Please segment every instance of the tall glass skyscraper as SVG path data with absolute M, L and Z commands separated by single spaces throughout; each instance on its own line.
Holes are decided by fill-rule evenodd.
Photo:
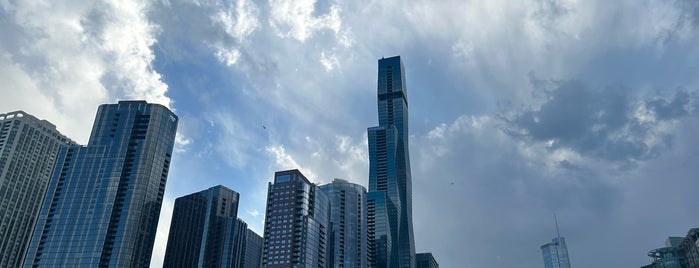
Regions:
M 180 267 L 184 268 L 197 267 L 236 267 L 235 244 L 235 235 L 238 231 L 236 227 L 247 228 L 247 226 L 237 226 L 237 217 L 239 194 L 223 186 L 219 185 L 202 191 L 177 198 L 175 201 L 163 267 Z
M 384 200 L 371 200 L 371 202 L 382 202 L 382 206 L 396 208 L 385 210 L 387 214 L 376 214 L 374 217 L 388 220 L 391 224 L 391 249 L 383 248 L 377 248 L 376 241 L 372 242 L 376 252 L 386 252 L 389 256 L 389 267 L 415 267 L 415 251 L 412 220 L 412 184 L 408 140 L 408 103 L 403 64 L 399 56 L 379 60 L 377 93 L 379 126 L 368 128 L 369 159 L 370 157 L 369 192 L 385 192 L 388 198 Z M 369 195 L 375 197 L 381 198 L 381 195 Z M 383 247 L 390 246 L 385 243 Z
M 563 237 L 558 236 L 553 239 L 551 243 L 548 243 L 541 246 L 544 262 L 544 268 L 570 268 L 570 262 L 567 247 L 565 241 Z
M 328 198 L 316 185 L 312 183 L 298 170 L 288 170 L 275 173 L 274 183 L 269 183 L 265 218 L 263 256 L 262 261 L 262 267 L 286 268 L 291 267 L 328 267 L 330 221 L 330 204 Z
M 340 179 L 334 179 L 332 183 L 321 185 L 320 189 L 329 197 L 331 209 L 330 220 L 331 226 L 329 248 L 330 252 L 329 267 L 368 267 L 367 213 L 367 205 L 366 190 L 363 186 Z
M 144 101 L 121 101 L 117 104 L 100 105 L 87 146 L 65 146 L 60 149 L 25 260 L 24 267 L 145 267 L 149 266 L 178 123 L 178 117 L 165 107 L 157 104 L 149 104 Z
M 59 133 L 54 125 L 45 120 L 40 120 L 22 111 L 16 111 L 0 115 L 0 267 L 21 267 L 42 202 L 46 191 L 57 153 L 61 145 L 73 144 L 71 140 Z

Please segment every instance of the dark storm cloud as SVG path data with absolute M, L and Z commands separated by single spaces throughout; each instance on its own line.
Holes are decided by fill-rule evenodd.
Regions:
M 663 143 L 649 143 L 647 139 L 654 138 L 668 141 L 672 138 L 659 129 L 662 123 L 685 116 L 689 114 L 691 95 L 684 91 L 678 91 L 668 98 L 657 96 L 636 99 L 629 96 L 629 90 L 622 87 L 607 87 L 599 89 L 591 88 L 581 81 L 545 81 L 532 79 L 534 87 L 539 87 L 545 101 L 540 107 L 529 107 L 524 109 L 511 120 L 511 133 L 538 142 L 548 142 L 552 150 L 563 148 L 569 148 L 585 156 L 623 162 L 654 158 L 663 146 L 670 145 Z

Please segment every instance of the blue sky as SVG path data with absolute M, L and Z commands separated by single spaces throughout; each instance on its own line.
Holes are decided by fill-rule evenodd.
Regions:
M 647 251 L 660 246 L 668 235 L 683 236 L 689 228 L 699 225 L 697 186 L 699 146 L 694 135 L 699 131 L 699 3 L 687 0 L 580 1 L 568 0 L 411 1 L 215 0 L 189 1 L 168 0 L 147 2 L 127 1 L 0 1 L 0 111 L 22 110 L 54 123 L 61 132 L 85 144 L 98 105 L 124 99 L 142 99 L 170 106 L 180 117 L 177 145 L 169 177 L 152 264 L 161 266 L 174 198 L 220 184 L 241 193 L 239 216 L 261 234 L 267 183 L 277 170 L 298 168 L 314 182 L 325 183 L 339 177 L 367 186 L 368 166 L 366 128 L 377 124 L 376 105 L 377 59 L 400 54 L 405 64 L 409 103 L 415 239 L 417 251 L 432 251 L 442 267 L 542 267 L 540 246 L 556 235 L 552 215 L 556 212 L 575 267 L 638 267 L 649 262 Z

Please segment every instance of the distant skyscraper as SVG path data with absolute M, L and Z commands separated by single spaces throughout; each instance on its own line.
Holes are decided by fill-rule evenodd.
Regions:
M 144 101 L 121 101 L 117 104 L 101 105 L 98 110 L 89 141 L 87 146 L 65 146 L 60 149 L 25 260 L 24 267 L 148 267 L 149 265 L 172 153 L 178 120 L 175 114 L 162 105 L 149 104 Z
M 436 260 L 431 253 L 417 253 L 416 256 L 416 267 L 419 268 L 439 268 L 439 266 Z
M 329 249 L 330 253 L 329 267 L 367 267 L 368 263 L 367 208 L 366 190 L 363 186 L 339 179 L 334 179 L 332 183 L 320 186 L 320 188 L 330 199 L 331 210 L 330 219 L 331 225 Z
M 237 218 L 236 226 L 236 230 L 234 250 L 234 257 L 235 265 L 232 267 L 241 268 L 259 268 L 261 264 L 261 260 L 263 247 L 263 238 L 261 237 L 253 231 L 247 228 L 247 223 Z
M 569 261 L 567 248 L 563 237 L 557 237 L 551 240 L 553 242 L 545 244 L 541 246 L 545 267 L 546 268 L 570 268 L 570 263 Z
M 379 60 L 378 81 L 377 91 L 378 103 L 379 126 L 368 128 L 368 135 L 370 166 L 369 179 L 369 192 L 386 192 L 388 199 L 374 200 L 370 202 L 381 202 L 383 206 L 396 207 L 395 212 L 391 210 L 385 210 L 385 214 L 374 214 L 375 219 L 388 220 L 391 224 L 390 244 L 379 241 L 370 241 L 376 251 L 376 258 L 383 252 L 389 255 L 387 262 L 392 263 L 387 267 L 415 267 L 415 251 L 412 220 L 412 184 L 408 140 L 408 108 L 407 91 L 404 74 L 404 69 L 400 56 Z M 368 196 L 381 198 L 381 195 L 373 195 Z M 384 262 L 376 259 L 376 262 Z
M 329 200 L 321 190 L 307 179 L 297 170 L 288 170 L 275 173 L 274 183 L 268 185 L 267 205 L 265 217 L 263 256 L 262 263 L 263 267 L 328 267 L 329 249 L 328 245 L 330 228 L 329 229 L 330 206 Z
M 47 187 L 60 145 L 72 144 L 71 140 L 59 133 L 54 125 L 45 120 L 40 120 L 22 111 L 18 111 L 0 115 L 0 267 L 18 267 L 22 265 L 29 242 Z
M 235 265 L 234 242 L 234 236 L 236 232 L 236 223 L 239 197 L 238 193 L 223 186 L 219 185 L 203 191 L 176 198 L 173 213 L 163 266 L 188 268 L 201 267 L 240 267 Z M 243 233 L 247 226 L 243 226 Z
M 560 236 L 558 229 L 558 224 L 556 219 L 556 226 L 557 236 L 553 239 L 551 243 L 548 243 L 541 246 L 545 268 L 571 268 L 567 247 L 564 238 Z

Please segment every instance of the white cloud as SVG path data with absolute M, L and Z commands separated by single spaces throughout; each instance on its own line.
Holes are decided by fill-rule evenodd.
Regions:
M 2 2 L 2 8 L 6 15 L 1 27 L 14 36 L 3 38 L 0 42 L 3 65 L 1 76 L 14 78 L 8 88 L 33 94 L 31 98 L 26 94 L 21 97 L 9 94 L 0 99 L 0 109 L 13 109 L 19 106 L 27 112 L 48 120 L 57 125 L 58 129 L 80 143 L 86 143 L 97 106 L 104 103 L 111 103 L 118 99 L 133 98 L 169 105 L 171 101 L 165 95 L 167 88 L 151 65 L 154 58 L 151 48 L 155 41 L 156 28 L 150 24 L 145 16 L 147 6 L 138 2 L 126 1 L 102 3 L 94 2 L 88 4 L 56 1 L 47 2 L 21 1 L 12 3 Z
M 340 31 L 341 25 L 340 10 L 337 5 L 332 5 L 328 13 L 318 16 L 314 16 L 316 0 L 303 0 L 299 1 L 291 0 L 269 0 L 270 9 L 270 22 L 272 27 L 280 37 L 290 37 L 302 42 L 311 37 L 318 31 L 327 29 L 337 33 Z
M 267 146 L 266 150 L 274 156 L 276 165 L 274 170 L 280 170 L 297 169 L 308 178 L 311 182 L 318 183 L 318 178 L 316 174 L 310 168 L 304 167 L 298 164 L 296 160 L 289 154 L 285 150 L 284 145 L 279 145 L 275 146 Z
M 339 62 L 335 54 L 330 53 L 326 54 L 325 51 L 322 51 L 320 60 L 321 64 L 325 67 L 326 71 L 330 72 L 331 71 L 336 68 L 339 67 Z

